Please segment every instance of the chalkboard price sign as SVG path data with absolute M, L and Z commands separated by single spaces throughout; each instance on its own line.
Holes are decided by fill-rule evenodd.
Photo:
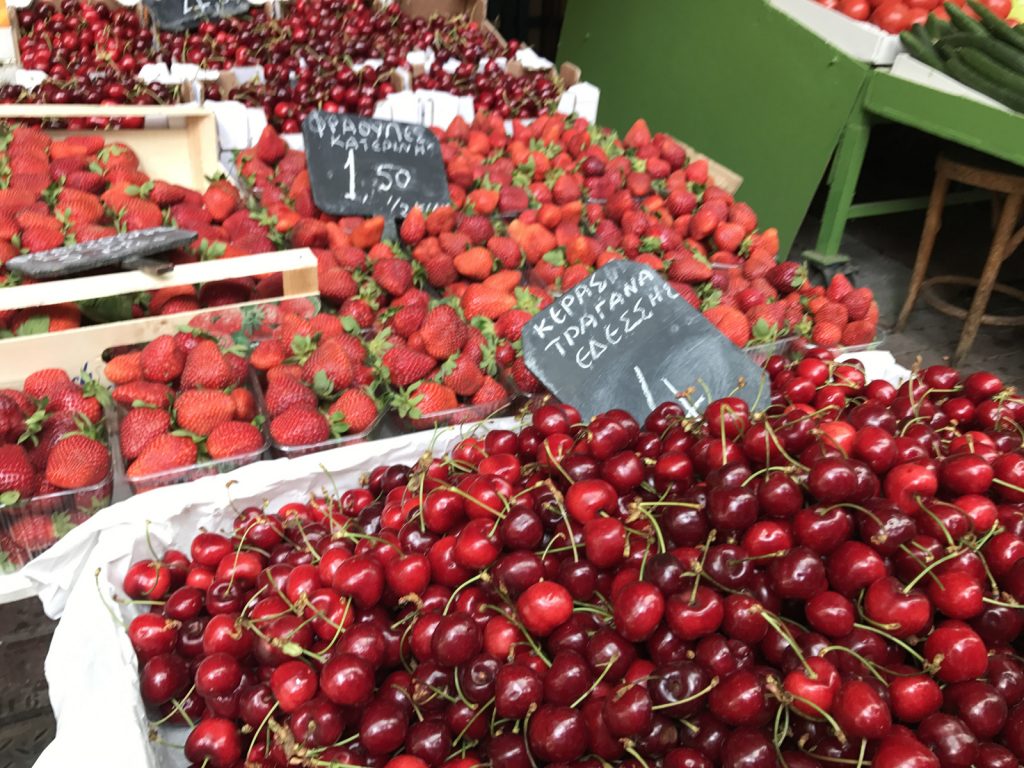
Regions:
M 143 229 L 51 250 L 17 256 L 6 262 L 8 268 L 34 279 L 51 279 L 118 265 L 129 266 L 132 261 L 139 260 L 187 245 L 197 236 L 196 232 L 169 227 Z
M 438 139 L 428 128 L 419 125 L 315 110 L 303 121 L 303 134 L 314 201 L 319 209 L 333 215 L 382 215 L 388 218 L 403 218 L 418 204 L 426 213 L 450 202 L 446 174 Z
M 157 27 L 162 30 L 180 31 L 196 27 L 204 20 L 222 18 L 239 15 L 248 11 L 251 6 L 247 0 L 143 0 L 155 19 Z
M 523 328 L 522 339 L 526 366 L 561 400 L 578 408 L 585 420 L 613 408 L 625 409 L 641 422 L 660 402 L 678 400 L 691 416 L 698 416 L 711 401 L 731 394 L 743 398 L 754 408 L 767 406 L 769 393 L 763 370 L 729 341 L 650 267 L 627 261 L 614 261 L 589 276 L 537 315 Z

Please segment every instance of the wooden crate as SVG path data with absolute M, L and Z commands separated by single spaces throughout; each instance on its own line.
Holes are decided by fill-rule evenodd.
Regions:
M 139 130 L 116 130 L 103 134 L 108 142 L 121 142 L 130 147 L 138 156 L 141 170 L 151 177 L 202 191 L 208 186 L 208 179 L 219 171 L 216 121 L 212 111 L 193 104 L 169 105 L 101 105 L 9 104 L 0 106 L 0 121 L 9 121 L 81 118 L 145 117 L 150 128 Z M 47 130 L 55 138 L 96 132 L 86 131 Z
M 181 265 L 166 275 L 153 276 L 140 271 L 129 271 L 31 284 L 0 289 L 0 311 L 41 306 L 214 281 L 274 273 L 283 273 L 283 296 L 289 298 L 318 295 L 317 262 L 311 250 L 303 248 L 249 256 Z M 45 368 L 62 368 L 70 374 L 78 374 L 85 363 L 93 363 L 107 347 L 145 342 L 161 334 L 172 333 L 198 315 L 212 311 L 207 309 L 83 327 L 60 332 L 11 338 L 0 340 L 0 360 L 4 361 L 4 381 L 20 380 L 33 371 Z M 215 308 L 222 310 L 256 305 L 266 302 L 257 301 Z

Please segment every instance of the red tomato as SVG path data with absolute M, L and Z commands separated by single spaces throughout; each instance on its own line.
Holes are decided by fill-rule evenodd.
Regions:
M 818 0 L 819 4 L 821 4 L 827 8 L 831 9 L 835 9 L 839 2 L 839 0 Z
M 996 15 L 1003 19 L 1007 18 L 1012 9 L 1012 4 L 1011 0 L 983 0 L 984 4 Z
M 838 7 L 839 11 L 851 18 L 861 21 L 867 21 L 871 12 L 871 8 L 867 0 L 841 0 Z
M 907 26 L 908 28 L 915 24 L 919 24 L 923 25 L 927 20 L 929 13 L 928 9 L 918 8 L 910 9 Z
M 922 9 L 931 10 L 938 6 L 941 2 L 941 0 L 903 0 L 910 9 Z
M 891 34 L 896 34 L 909 28 L 910 13 L 908 7 L 901 2 L 896 0 L 879 6 L 871 16 L 870 21 Z
M 933 11 L 932 14 L 937 19 L 941 21 L 949 22 L 950 20 L 948 13 L 945 8 L 940 6 Z

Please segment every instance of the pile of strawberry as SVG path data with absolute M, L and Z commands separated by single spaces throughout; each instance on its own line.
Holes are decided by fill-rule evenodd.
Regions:
M 614 409 L 583 423 L 573 406 L 546 403 L 521 430 L 479 429 L 439 456 L 428 452 L 410 467 L 387 458 L 356 483 L 274 509 L 252 506 L 227 517 L 225 532 L 198 531 L 185 549 L 133 562 L 120 583 L 129 600 L 141 600 L 126 631 L 138 657 L 140 695 L 155 721 L 189 727 L 183 755 L 193 766 L 371 766 L 383 768 L 515 768 L 577 765 L 753 768 L 843 766 L 886 768 L 1008 768 L 1024 761 L 1024 457 L 1021 441 L 1024 401 L 988 371 L 966 375 L 942 365 L 915 371 L 902 386 L 868 379 L 860 364 L 817 349 L 798 362 L 771 359 L 772 403 L 756 414 L 739 398 L 725 397 L 691 419 L 676 402 L 663 403 L 642 420 Z
M 19 284 L 22 279 L 2 266 L 14 256 L 112 236 L 122 232 L 167 225 L 194 230 L 199 235 L 190 248 L 170 254 L 177 263 L 274 251 L 280 238 L 273 228 L 243 205 L 238 189 L 225 180 L 214 181 L 204 193 L 148 177 L 140 168 L 140 160 L 130 148 L 118 142 L 107 143 L 100 133 L 55 140 L 38 128 L 21 125 L 0 128 L 0 286 Z M 17 336 L 79 327 L 84 317 L 97 320 L 124 319 L 145 314 L 166 314 L 279 295 L 282 287 L 280 274 L 261 279 L 245 278 L 207 283 L 198 290 L 190 286 L 166 289 L 82 305 L 68 304 L 0 313 L 0 333 Z
M 290 149 L 270 127 L 254 147 L 237 155 L 238 170 L 261 205 L 293 247 L 311 247 L 317 256 L 322 297 L 366 328 L 371 315 L 385 310 L 413 286 L 457 297 L 464 317 L 492 320 L 501 340 L 496 356 L 526 393 L 540 387 L 520 361 L 518 338 L 523 322 L 550 301 L 549 291 L 565 291 L 611 260 L 628 258 L 653 267 L 739 347 L 799 335 L 825 346 L 857 346 L 875 339 L 879 311 L 869 288 L 854 287 L 841 275 L 826 286 L 813 286 L 803 265 L 778 259 L 778 236 L 774 230 L 759 231 L 755 212 L 710 180 L 707 160 L 689 158 L 683 146 L 663 133 L 652 135 L 642 119 L 621 140 L 613 133 L 556 114 L 525 124 L 516 121 L 509 137 L 499 116 L 479 114 L 471 126 L 458 119 L 440 134 L 453 204 L 425 214 L 414 208 L 399 226 L 399 243 L 381 243 L 383 219 L 333 219 L 315 210 L 303 153 Z
M 260 342 L 251 352 L 250 363 L 260 374 L 265 388 L 263 394 L 270 434 L 276 449 L 291 456 L 323 449 L 330 440 L 335 445 L 344 444 L 342 438 L 361 435 L 378 422 L 382 405 L 377 394 L 377 379 L 358 328 L 351 322 L 336 315 L 320 313 L 311 317 L 285 312 L 270 338 Z
M 110 402 L 107 391 L 90 378 L 83 382 L 72 380 L 64 370 L 45 369 L 33 373 L 25 380 L 21 389 L 0 389 L 0 571 L 19 566 L 48 547 L 73 526 L 79 524 L 109 502 L 111 494 L 111 456 L 106 444 L 104 425 L 104 407 Z
M 128 479 L 138 491 L 165 484 L 167 480 L 154 480 L 153 476 L 202 464 L 258 454 L 266 445 L 254 393 L 246 386 L 248 367 L 245 356 L 221 350 L 217 343 L 200 332 L 181 331 L 175 334 L 159 336 L 140 349 L 116 355 L 105 365 L 104 374 L 113 385 L 112 398 L 124 411 L 120 419 L 119 441 Z
M 384 378 L 393 390 L 392 405 L 402 418 L 409 418 L 414 427 L 429 427 L 437 416 L 457 409 L 462 405 L 479 406 L 475 409 L 462 410 L 454 421 L 473 421 L 484 417 L 508 402 L 507 388 L 498 380 L 497 337 L 488 325 L 474 320 L 468 323 L 455 300 L 432 301 L 425 292 L 413 289 L 392 303 L 382 316 L 384 327 L 370 345 Z

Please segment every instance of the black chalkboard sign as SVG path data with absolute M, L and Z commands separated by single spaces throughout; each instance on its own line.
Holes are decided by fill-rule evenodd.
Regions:
M 51 250 L 17 256 L 8 261 L 6 266 L 20 274 L 36 279 L 52 279 L 117 265 L 133 268 L 145 258 L 187 245 L 197 236 L 196 232 L 169 227 L 158 227 L 130 232 Z
M 196 27 L 204 20 L 222 18 L 239 15 L 250 10 L 251 6 L 247 0 L 144 0 L 144 3 L 153 15 L 156 25 L 160 30 L 180 31 Z
M 625 409 L 641 422 L 654 407 L 664 401 L 679 400 L 690 415 L 696 416 L 713 400 L 733 393 L 755 407 L 766 407 L 770 396 L 763 370 L 726 338 L 650 267 L 629 261 L 613 261 L 586 278 L 537 315 L 523 328 L 522 338 L 525 361 L 530 369 L 558 398 L 577 407 L 585 420 L 613 408 Z
M 388 218 L 404 218 L 416 204 L 426 212 L 450 203 L 445 168 L 438 139 L 428 128 L 419 125 L 315 110 L 303 121 L 303 134 L 314 202 L 320 210 L 333 215 L 382 215 Z

